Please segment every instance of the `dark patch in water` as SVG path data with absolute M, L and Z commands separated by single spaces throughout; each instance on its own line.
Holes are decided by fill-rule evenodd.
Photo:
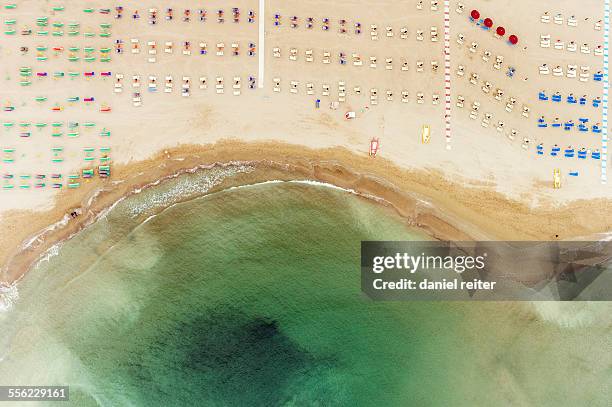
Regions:
M 208 311 L 186 321 L 176 321 L 174 326 L 162 328 L 163 334 L 138 355 L 134 355 L 136 359 L 145 358 L 144 364 L 134 360 L 128 361 L 131 366 L 130 374 L 136 388 L 146 389 L 140 396 L 149 403 L 166 402 L 173 405 L 196 402 L 201 405 L 270 406 L 286 404 L 297 393 L 304 391 L 301 387 L 314 380 L 319 373 L 329 371 L 329 363 L 308 353 L 283 332 L 277 321 L 258 316 L 248 317 L 237 312 L 212 313 Z M 163 366 L 167 377 L 157 377 L 152 365 Z M 325 386 L 315 393 L 317 398 L 323 396 Z M 148 369 L 133 369 L 149 365 Z

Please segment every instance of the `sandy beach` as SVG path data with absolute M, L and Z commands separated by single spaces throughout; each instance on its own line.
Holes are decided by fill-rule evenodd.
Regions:
M 20 2 L 16 10 L 1 10 L 3 19 L 16 18 L 18 31 L 27 24 L 36 32 L 36 18 L 47 15 L 50 22 L 80 21 L 80 30 L 100 32 L 100 24 L 109 23 L 111 37 L 4 36 L 0 41 L 5 90 L 1 102 L 16 109 L 2 112 L 0 121 L 15 124 L 3 134 L 2 148 L 15 148 L 14 162 L 3 162 L 0 172 L 19 178 L 21 174 L 81 174 L 89 165 L 87 149 L 95 149 L 95 166 L 103 148 L 110 149 L 111 177 L 81 178 L 79 188 L 7 189 L 0 191 L 0 224 L 5 232 L 0 238 L 0 281 L 9 284 L 19 279 L 46 250 L 88 225 L 120 198 L 159 180 L 201 166 L 247 163 L 256 170 L 226 179 L 213 190 L 268 180 L 308 179 L 329 183 L 377 198 L 412 224 L 441 239 L 539 240 L 589 238 L 612 231 L 611 186 L 601 183 L 601 160 L 591 159 L 591 152 L 602 149 L 601 135 L 591 132 L 591 126 L 602 121 L 602 109 L 591 106 L 591 99 L 602 96 L 603 85 L 592 76 L 603 69 L 603 58 L 594 54 L 541 48 L 541 35 L 594 48 L 603 43 L 603 32 L 593 27 L 603 16 L 602 3 L 590 0 L 579 6 L 569 1 L 546 5 L 525 1 L 471 2 L 459 13 L 460 2 L 450 2 L 451 142 L 445 138 L 444 16 L 442 3 L 433 11 L 427 1 L 421 10 L 412 2 L 344 0 L 330 5 L 326 2 L 266 1 L 266 14 L 248 22 L 249 9 L 258 12 L 258 2 L 241 0 L 229 6 L 213 2 L 208 6 L 206 22 L 199 21 L 198 2 L 157 4 L 157 24 L 148 24 L 148 8 L 131 1 L 123 3 L 123 18 L 113 19 L 116 6 L 92 1 L 93 13 L 85 13 L 79 2 L 65 1 L 65 11 L 52 12 L 51 6 L 33 1 Z M 515 47 L 469 20 L 470 9 L 476 9 L 520 38 Z M 589 67 L 589 81 L 539 74 L 540 65 Z M 541 115 L 551 125 L 557 116 L 563 122 L 588 117 L 589 133 L 536 126 Z M 265 74 L 262 88 L 249 89 L 250 76 L 259 82 L 259 18 L 265 18 Z M 589 96 L 588 106 L 540 101 L 537 93 Z M 589 149 L 589 159 L 553 157 L 547 153 L 553 146 Z M 78 62 L 67 62 L 70 47 L 96 47 L 95 61 L 85 62 L 86 54 L 80 49 Z M 30 137 L 19 137 L 19 125 L 27 121 L 48 123 L 44 130 L 32 129 Z M 27 87 L 19 85 L 19 67 L 30 67 L 33 74 Z M 540 23 L 545 12 L 564 15 L 564 24 Z M 80 71 L 79 78 L 52 78 L 54 71 Z M 62 137 L 51 136 L 51 122 L 66 123 Z M 375 158 L 368 156 L 371 139 L 378 138 L 381 146 Z M 79 137 L 68 138 L 69 122 L 80 122 Z M 420 134 L 424 125 L 431 127 L 431 142 L 424 144 Z M 553 188 L 553 170 L 561 173 L 561 189 Z M 110 47 L 110 62 L 103 62 L 99 48 Z M 241 9 L 240 23 L 232 22 L 232 6 Z M 53 162 L 54 148 L 62 148 L 62 162 Z M 472 103 L 481 103 L 476 119 L 470 118 Z M 173 21 L 165 20 L 166 7 L 174 7 Z M 497 55 L 504 56 L 501 70 L 493 66 Z M 217 23 L 217 9 L 224 9 L 224 24 Z M 505 109 L 510 96 L 517 99 L 512 111 Z M 565 20 L 574 14 L 578 27 L 568 26 Z M 185 8 L 191 8 L 190 22 L 182 21 Z M 371 25 L 376 25 L 379 39 L 371 40 Z M 439 39 L 431 42 L 431 27 L 436 27 Z M 149 41 L 156 41 L 156 54 L 149 53 Z M 472 72 L 480 75 L 476 85 L 469 83 Z M 325 17 L 330 19 L 328 31 L 321 29 Z M 298 16 L 297 27 L 291 29 L 291 16 Z M 537 155 L 538 144 L 542 144 L 547 154 Z M 110 138 L 98 135 L 104 128 L 111 132 Z M 401 39 L 402 27 L 409 29 L 407 39 Z M 493 98 L 497 88 L 504 91 L 499 100 Z M 470 52 L 470 43 L 478 42 L 478 51 Z M 513 78 L 505 74 L 510 66 L 516 70 Z M 219 42 L 224 44 L 223 56 L 217 55 Z M 346 112 L 355 112 L 355 119 L 345 120 Z M 140 19 L 132 20 L 133 10 L 139 9 Z M 116 53 L 117 39 L 123 46 L 123 53 Z M 377 104 L 372 104 L 372 89 L 377 91 Z M 307 28 L 309 15 L 314 18 L 313 29 Z M 95 122 L 94 130 L 84 127 L 84 122 Z M 190 42 L 190 55 L 186 55 L 184 41 Z M 280 14 L 280 26 L 274 26 L 275 14 Z M 170 76 L 173 90 L 164 92 Z M 463 109 L 457 105 L 459 95 L 465 100 Z M 529 108 L 528 118 L 521 114 L 524 105 Z M 87 79 L 83 73 L 92 71 L 97 76 Z M 131 52 L 137 38 L 140 52 Z M 201 43 L 206 43 L 207 55 L 201 54 Z M 254 55 L 248 55 L 251 42 L 255 45 Z M 490 60 L 483 59 L 484 50 L 490 51 Z M 234 43 L 239 44 L 239 55 L 234 55 Z M 280 78 L 280 91 L 276 91 L 275 79 Z M 110 15 L 97 11 L 108 6 Z M 222 76 L 223 94 L 217 91 Z M 489 112 L 488 126 L 481 124 Z M 355 54 L 364 64 L 355 65 Z M 141 106 L 134 106 L 137 92 Z M 488 94 L 481 88 L 490 82 Z M 314 62 L 306 61 L 311 50 Z M 153 76 L 156 92 L 150 91 Z M 332 62 L 324 63 L 328 51 Z M 456 74 L 461 65 L 465 75 Z M 294 61 L 291 49 L 298 50 Z M 36 51 L 44 43 L 46 51 Z

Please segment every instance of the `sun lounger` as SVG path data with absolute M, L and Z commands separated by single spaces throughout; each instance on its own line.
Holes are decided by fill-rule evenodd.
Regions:
M 233 80 L 234 80 L 233 87 L 233 95 L 235 96 L 239 96 L 241 93 L 241 78 L 239 77 L 234 77 Z
M 416 94 L 416 98 L 417 104 L 424 104 L 424 94 L 423 92 L 419 92 Z
M 311 49 L 309 49 L 305 51 L 305 58 L 306 62 L 314 62 L 313 54 L 313 50 Z
M 290 92 L 294 94 L 296 94 L 298 93 L 298 89 L 299 83 L 298 81 L 291 81 L 290 84 Z
M 322 95 L 325 96 L 329 96 L 330 94 L 330 85 L 327 84 L 323 84 L 322 87 Z
M 217 95 L 218 94 L 223 94 L 224 92 L 224 88 L 223 77 L 216 77 L 216 83 L 215 87 Z
M 310 82 L 309 82 L 307 83 L 306 84 L 306 93 L 309 95 L 314 95 L 314 84 Z

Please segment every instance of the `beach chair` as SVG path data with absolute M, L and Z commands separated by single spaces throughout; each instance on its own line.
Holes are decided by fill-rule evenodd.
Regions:
M 330 94 L 330 85 L 326 84 L 322 84 L 322 96 L 329 96 Z
M 434 93 L 433 95 L 432 93 L 432 105 L 439 105 L 440 101 L 440 96 L 438 94 Z
M 200 77 L 199 80 L 199 88 L 202 89 L 207 89 L 207 78 L 205 77 Z
M 472 104 L 470 113 L 469 118 L 473 120 L 474 120 L 478 117 L 478 113 L 480 108 L 480 104 L 478 101 L 474 101 Z
M 433 26 L 431 26 L 430 29 L 430 38 L 431 42 L 437 42 L 438 40 L 438 32 L 437 27 Z
M 273 81 L 274 84 L 273 87 L 274 92 L 281 92 L 281 88 L 280 83 L 281 85 L 281 79 L 279 78 L 274 78 Z
M 184 41 L 183 43 L 183 47 L 182 54 L 186 56 L 190 56 L 191 54 L 191 42 L 189 41 Z M 237 46 L 234 49 L 234 55 L 238 55 L 239 53 L 239 49 L 237 44 L 232 44 Z
M 417 104 L 424 104 L 424 94 L 423 92 L 419 92 L 416 94 L 416 98 Z
M 305 52 L 305 58 L 306 62 L 310 62 L 308 63 L 314 62 L 313 54 L 313 50 L 311 49 L 307 49 Z
M 298 92 L 299 81 L 291 81 L 290 84 L 290 93 L 297 94 Z
M 560 66 L 556 66 L 552 71 L 553 76 L 559 77 L 564 75 L 563 68 Z
M 502 133 L 505 127 L 505 122 L 501 120 L 499 120 L 496 127 L 496 131 L 500 133 Z
M 594 30 L 599 31 L 601 31 L 602 27 L 602 20 L 598 20 L 598 21 L 594 23 Z
M 496 55 L 496 60 L 493 66 L 496 70 L 500 70 L 502 67 L 504 59 L 504 57 L 500 55 L 498 55 L 497 57 Z
M 488 113 L 485 113 L 483 118 L 481 122 L 481 126 L 484 128 L 488 128 L 490 124 L 490 120 L 492 119 L 492 114 L 487 112 Z
M 377 57 L 373 56 L 370 56 L 370 68 L 371 68 L 375 69 L 377 66 Z
M 591 52 L 590 47 L 586 43 L 582 45 L 581 44 L 580 51 L 583 54 L 590 54 Z
M 241 78 L 239 77 L 234 77 L 233 80 L 234 80 L 233 87 L 233 95 L 235 96 L 239 96 L 241 93 Z
M 171 42 L 166 42 L 165 45 L 164 52 L 170 54 L 174 53 L 173 52 L 173 43 Z
M 378 92 L 376 88 L 372 88 L 370 91 L 370 101 L 371 105 L 377 105 L 378 103 Z
M 495 91 L 495 94 L 494 99 L 498 101 L 501 101 L 504 94 L 504 91 L 501 89 L 497 88 Z
M 462 45 L 465 43 L 465 38 L 464 34 L 458 32 L 456 40 L 457 44 Z
M 391 58 L 386 58 L 385 61 L 385 69 L 388 70 L 392 70 L 393 68 L 393 59 Z
M 184 97 L 186 97 L 190 96 L 190 77 L 186 76 L 183 76 L 182 78 L 181 95 Z M 223 82 L 223 80 L 221 77 L 221 82 Z
M 480 77 L 477 73 L 471 73 L 469 81 L 471 85 L 477 85 Z
M 554 17 L 553 22 L 558 25 L 562 25 L 564 23 L 564 19 L 562 15 L 560 14 L 556 14 Z
M 371 35 L 371 39 L 375 41 L 378 40 L 378 36 L 377 25 L 372 24 L 370 28 L 371 29 L 370 33 Z
M 456 102 L 456 107 L 460 108 L 464 108 L 465 98 L 461 95 L 457 95 Z
M 590 77 L 590 72 L 589 74 L 590 68 L 590 67 L 581 66 L 580 68 L 579 81 L 582 82 L 586 82 L 588 81 Z
M 173 80 L 172 76 L 166 76 L 165 79 L 165 85 L 164 92 L 167 93 L 171 93 L 173 90 L 174 85 L 173 84 Z
M 543 23 L 547 24 L 551 22 L 550 16 L 548 12 L 545 12 L 540 18 L 541 23 Z
M 149 76 L 148 89 L 149 92 L 156 92 L 157 90 L 157 80 L 156 76 Z
M 139 40 L 135 38 L 132 38 L 130 41 L 132 45 L 131 50 L 132 54 L 136 54 L 140 53 L 140 49 Z
M 142 102 L 140 93 L 139 92 L 135 92 L 134 94 L 133 92 L 132 102 L 134 107 L 138 107 L 142 106 Z
M 338 101 L 341 102 L 345 102 L 346 100 L 346 85 L 344 81 L 339 81 L 338 84 Z
M 406 27 L 402 27 L 400 30 L 400 39 L 404 40 L 407 39 L 408 39 L 408 29 Z
M 223 94 L 224 92 L 224 82 L 223 77 L 216 77 L 216 83 L 215 87 L 217 95 L 218 94 Z
M 216 47 L 217 47 L 216 55 L 219 56 L 223 56 L 224 54 L 224 43 L 220 42 L 222 43 L 217 43 Z
M 567 66 L 567 68 L 566 77 L 569 78 L 573 79 L 577 77 L 577 66 L 575 65 L 571 65 L 571 64 Z
M 531 141 L 527 138 L 523 138 L 523 140 L 521 146 L 524 150 L 528 150 Z
M 306 82 L 306 91 L 307 95 L 314 95 L 314 84 L 312 82 L 308 82 L 307 84 Z
M 297 57 L 298 51 L 296 48 L 291 48 L 290 50 L 289 59 L 293 61 L 297 61 Z
M 281 58 L 281 49 L 278 47 L 274 47 L 273 50 L 273 57 L 277 58 Z
M 331 62 L 331 53 L 328 51 L 324 51 L 322 60 L 323 64 L 330 64 Z
M 401 99 L 402 103 L 408 103 L 409 101 L 409 92 L 406 90 L 402 90 L 401 95 Z
M 390 38 L 394 36 L 393 28 L 391 26 L 387 26 L 386 29 L 386 36 Z

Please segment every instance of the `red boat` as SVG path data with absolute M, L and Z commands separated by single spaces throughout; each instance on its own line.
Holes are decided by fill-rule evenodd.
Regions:
M 369 154 L 371 157 L 375 157 L 378 151 L 379 147 L 379 139 L 377 138 L 373 138 L 370 143 Z

